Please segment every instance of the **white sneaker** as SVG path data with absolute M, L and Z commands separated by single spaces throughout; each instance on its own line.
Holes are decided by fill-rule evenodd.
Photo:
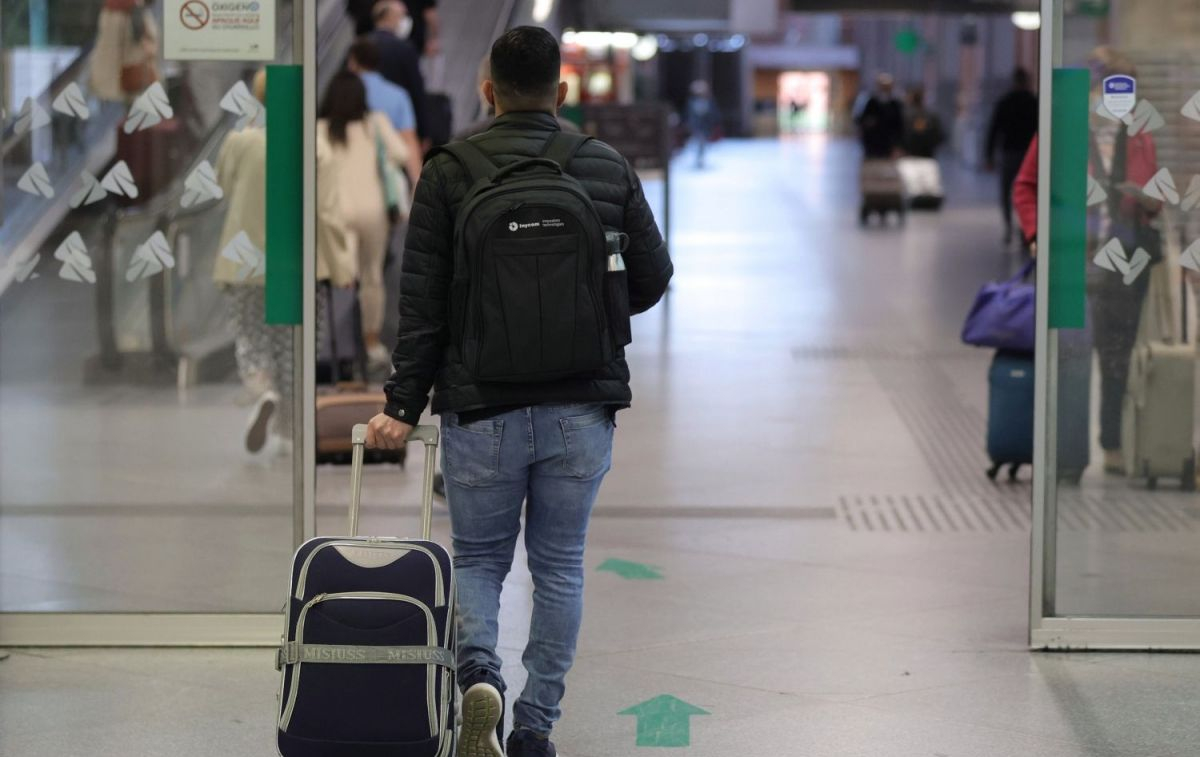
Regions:
M 262 395 L 251 414 L 245 437 L 245 447 L 251 453 L 257 453 L 262 450 L 268 439 L 271 419 L 277 409 L 280 399 L 278 394 L 273 391 L 268 391 Z
M 504 702 L 498 688 L 485 682 L 473 685 L 463 695 L 461 711 L 461 728 L 457 753 L 459 757 L 503 757 L 504 753 L 502 749 L 497 731 L 504 712 Z

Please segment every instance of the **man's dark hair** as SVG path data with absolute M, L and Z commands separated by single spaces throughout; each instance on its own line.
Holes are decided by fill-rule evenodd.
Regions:
M 496 96 L 504 110 L 536 110 L 553 109 L 556 104 L 561 71 L 561 53 L 557 40 L 544 28 L 522 25 L 508 31 L 494 43 L 491 54 L 491 76 Z
M 1023 89 L 1031 86 L 1031 77 L 1029 72 L 1023 67 L 1019 67 L 1014 70 L 1013 81 L 1016 86 Z
M 362 69 L 368 71 L 378 71 L 380 67 L 380 55 L 378 47 L 369 36 L 361 36 L 353 43 L 349 51 L 349 57 Z

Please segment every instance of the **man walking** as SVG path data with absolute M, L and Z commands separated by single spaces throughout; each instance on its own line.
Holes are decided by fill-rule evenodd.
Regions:
M 385 388 L 388 409 L 371 421 L 367 444 L 384 448 L 400 447 L 421 415 L 436 379 L 432 410 L 442 416 L 445 474 L 458 585 L 460 683 L 464 691 L 460 756 L 500 757 L 505 689 L 497 648 L 500 589 L 511 567 L 524 509 L 528 561 L 534 584 L 532 620 L 523 660 L 529 679 L 514 709 L 515 724 L 507 743 L 508 757 L 555 757 L 549 736 L 561 713 L 565 677 L 573 663 L 582 614 L 584 544 L 592 507 L 611 461 L 615 411 L 630 406 L 629 371 L 620 345 L 628 341 L 628 320 L 621 328 L 620 315 L 648 310 L 662 297 L 674 270 L 636 175 L 626 160 L 605 144 L 562 136 L 555 115 L 568 93 L 560 77 L 561 55 L 555 38 L 542 28 L 522 27 L 509 31 L 494 44 L 484 95 L 498 115 L 491 128 L 467 142 L 482 154 L 472 167 L 443 151 L 428 161 L 417 191 L 403 264 L 400 339 L 394 355 L 395 372 Z M 508 200 L 509 223 L 474 224 L 487 183 L 471 181 L 483 161 L 517 172 L 526 187 L 541 175 L 562 185 L 578 180 L 609 237 L 629 240 L 622 253 L 597 262 L 587 229 L 597 215 L 546 212 L 541 205 Z M 544 276 L 577 274 L 624 278 L 628 285 L 591 298 L 581 286 L 546 287 Z M 488 228 L 490 266 L 467 264 L 482 259 L 486 250 L 456 246 L 455 224 L 465 218 L 464 228 Z M 516 165 L 542 156 L 556 161 L 567 176 L 559 177 L 544 163 Z M 545 373 L 547 363 L 591 366 L 585 370 Z M 623 329 L 625 337 L 603 342 Z M 473 299 L 483 287 L 489 297 Z
M 692 141 L 696 142 L 696 151 L 695 168 L 702 170 L 705 166 L 705 157 L 708 144 L 712 141 L 715 130 L 721 121 L 715 100 L 712 96 L 711 89 L 706 80 L 697 80 L 692 83 L 687 108 L 687 122 Z
M 1031 88 L 1030 74 L 1025 70 L 1018 67 L 1014 72 L 1012 89 L 996 104 L 990 123 L 984 156 L 987 170 L 992 171 L 996 169 L 996 155 L 999 150 L 1001 208 L 1004 224 L 1004 243 L 1009 244 L 1012 238 L 1012 197 L 1013 185 L 1030 144 L 1038 128 L 1038 100 Z
M 376 46 L 379 54 L 379 73 L 390 82 L 404 89 L 410 95 L 415 111 L 418 136 L 424 141 L 428 136 L 428 121 L 426 87 L 420 64 L 420 53 L 406 38 L 409 30 L 409 18 L 406 7 L 400 0 L 380 0 L 373 6 L 374 29 L 369 36 Z
M 372 110 L 384 113 L 409 150 L 406 171 L 412 186 L 418 180 L 423 166 L 422 151 L 416 132 L 416 120 L 414 107 L 410 96 L 407 91 L 385 79 L 379 72 L 380 58 L 377 46 L 369 37 L 361 37 L 351 46 L 347 60 L 347 68 L 360 77 L 366 90 L 368 107 Z
M 894 95 L 894 79 L 890 74 L 882 73 L 877 78 L 875 92 L 865 99 L 855 116 L 855 122 L 859 128 L 865 159 L 890 159 L 896 157 L 904 135 L 904 108 Z

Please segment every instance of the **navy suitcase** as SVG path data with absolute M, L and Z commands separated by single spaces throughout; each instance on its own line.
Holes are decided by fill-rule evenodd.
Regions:
M 989 402 L 987 444 L 988 452 L 993 464 L 987 475 L 994 480 L 1004 466 L 1008 465 L 1010 478 L 1015 480 L 1021 466 L 1032 463 L 1034 432 L 1034 358 L 1032 354 L 998 351 L 993 359 L 989 374 Z
M 277 656 L 277 668 L 282 671 L 277 746 L 282 757 L 452 757 L 455 750 L 456 645 L 454 581 L 451 558 L 445 549 L 430 540 L 433 486 L 439 431 L 434 427 L 417 427 L 408 440 L 422 442 L 426 449 L 423 497 L 423 540 L 357 536 L 366 426 L 358 425 L 353 430 L 353 458 L 349 537 L 318 537 L 303 544 L 294 557 L 286 621 L 287 632 Z

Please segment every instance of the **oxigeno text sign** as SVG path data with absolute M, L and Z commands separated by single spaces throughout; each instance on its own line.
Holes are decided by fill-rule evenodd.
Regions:
M 164 50 L 166 60 L 200 60 L 271 61 L 276 57 L 276 0 L 166 0 L 164 11 Z

